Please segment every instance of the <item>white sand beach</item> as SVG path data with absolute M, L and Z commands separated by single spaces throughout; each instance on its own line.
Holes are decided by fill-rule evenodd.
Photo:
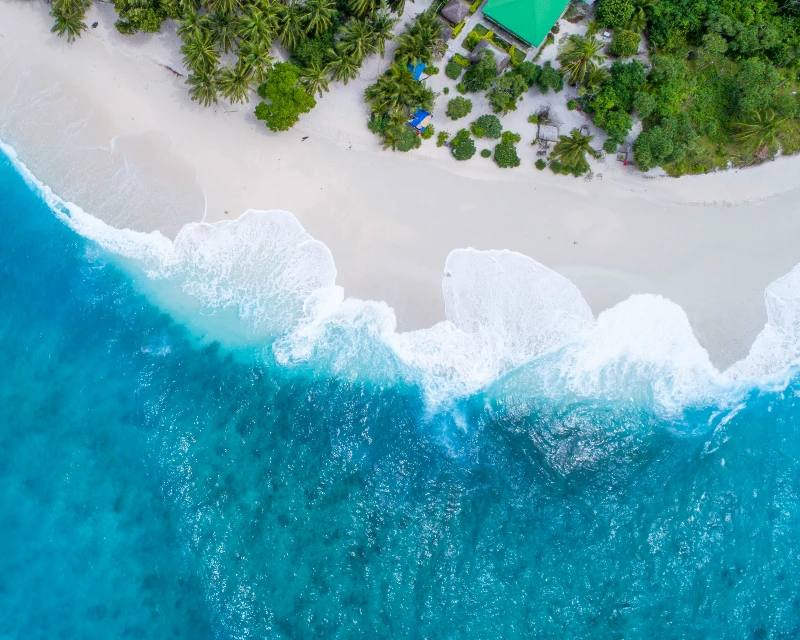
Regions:
M 684 307 L 697 337 L 719 367 L 744 356 L 765 321 L 764 287 L 800 262 L 800 157 L 783 158 L 752 169 L 681 178 L 647 177 L 609 158 L 593 166 L 595 180 L 576 180 L 534 170 L 534 149 L 521 144 L 522 167 L 505 171 L 479 156 L 460 164 L 431 140 L 411 154 L 384 152 L 366 127 L 367 113 L 361 94 L 387 64 L 378 58 L 368 62 L 360 79 L 344 87 L 337 84 L 291 132 L 273 135 L 252 115 L 253 104 L 204 108 L 189 100 L 173 26 L 169 22 L 161 35 L 122 37 L 113 30 L 113 6 L 97 2 L 87 18 L 100 24 L 71 45 L 49 33 L 51 21 L 46 4 L 19 0 L 0 0 L 0 139 L 14 146 L 24 164 L 56 193 L 115 226 L 174 234 L 188 221 L 233 219 L 248 209 L 280 209 L 292 212 L 307 230 L 331 249 L 338 269 L 338 281 L 349 296 L 387 301 L 396 311 L 400 330 L 429 326 L 444 317 L 441 283 L 447 253 L 459 247 L 515 250 L 532 257 L 574 281 L 597 314 L 636 293 L 661 294 Z M 446 121 L 443 95 L 437 102 L 436 127 L 454 132 L 462 125 Z

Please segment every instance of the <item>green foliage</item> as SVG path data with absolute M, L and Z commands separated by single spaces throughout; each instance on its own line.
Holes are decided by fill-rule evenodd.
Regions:
M 530 87 L 525 78 L 514 69 L 506 73 L 499 77 L 487 94 L 487 99 L 495 112 L 504 114 L 517 109 L 516 104 L 519 99 Z
M 598 91 L 594 95 L 588 104 L 588 111 L 592 113 L 595 124 L 603 128 L 612 140 L 619 144 L 624 140 L 632 128 L 633 120 L 630 114 L 634 107 L 635 97 L 641 94 L 646 82 L 646 71 L 644 65 L 637 60 L 627 62 L 616 61 L 612 66 L 610 72 Z M 648 101 L 640 98 L 643 103 Z
M 180 9 L 177 1 L 153 0 L 114 0 L 114 5 L 119 17 L 115 24 L 115 26 L 119 32 L 128 35 L 141 31 L 149 33 L 154 33 L 159 31 L 164 21 L 168 18 L 176 19 L 180 17 Z
M 468 92 L 486 91 L 490 87 L 497 76 L 496 60 L 493 52 L 489 50 L 485 50 L 479 61 L 471 65 L 466 71 L 464 78 L 464 86 Z
M 634 96 L 633 105 L 642 120 L 651 115 L 655 109 L 656 105 L 656 100 L 652 95 L 644 91 L 639 91 Z
M 538 89 L 544 94 L 548 93 L 551 88 L 556 94 L 564 89 L 564 80 L 562 75 L 555 69 L 551 66 L 550 62 L 546 62 L 538 76 L 535 83 Z
M 436 146 L 441 147 L 448 143 L 449 136 L 449 132 L 445 131 L 439 131 L 437 138 Z
M 467 89 L 464 83 L 460 81 L 456 86 L 457 91 L 462 94 L 466 94 L 467 93 Z
M 421 62 L 429 65 L 434 58 L 439 56 L 446 50 L 446 46 L 439 37 L 441 24 L 435 14 L 424 12 L 417 16 L 406 32 L 397 37 L 398 46 L 395 52 L 395 61 L 404 65 L 415 65 Z
M 634 145 L 634 158 L 637 165 L 641 170 L 645 171 L 653 167 L 669 164 L 679 163 L 684 160 L 692 144 L 696 140 L 697 136 L 688 117 L 684 112 L 675 117 L 662 118 L 660 124 L 641 132 Z
M 736 106 L 738 113 L 743 115 L 748 112 L 767 109 L 775 103 L 778 87 L 781 81 L 780 73 L 775 67 L 763 61 L 755 59 L 741 61 L 735 82 Z
M 597 9 L 597 19 L 603 26 L 616 29 L 622 29 L 627 25 L 633 16 L 635 7 L 632 0 L 601 0 Z
M 448 117 L 454 120 L 456 120 L 466 116 L 472 111 L 472 104 L 471 100 L 458 96 L 449 100 L 446 112 Z
M 465 69 L 469 67 L 471 63 L 466 57 L 458 53 L 453 55 L 451 60 Z
M 258 95 L 265 101 L 258 104 L 255 110 L 256 117 L 260 120 L 264 120 L 267 127 L 273 131 L 285 131 L 291 128 L 298 120 L 301 114 L 309 112 L 316 104 L 315 98 L 299 86 L 300 70 L 290 63 L 277 63 L 268 75 L 267 81 L 258 88 Z
M 476 148 L 474 142 L 466 129 L 461 129 L 453 139 L 451 145 L 452 154 L 457 160 L 462 161 L 470 159 L 476 154 Z
M 511 168 L 518 167 L 521 163 L 515 144 L 509 139 L 504 134 L 502 142 L 495 146 L 494 157 L 495 163 L 501 168 Z
M 321 66 L 325 65 L 328 52 L 334 47 L 334 36 L 333 32 L 328 32 L 316 37 L 307 39 L 292 52 L 292 61 L 301 67 L 308 67 L 315 63 Z
M 535 162 L 535 166 L 538 170 L 542 171 L 543 170 L 547 167 L 547 164 L 545 160 L 540 158 Z
M 484 138 L 497 139 L 501 137 L 502 133 L 502 125 L 500 121 L 495 115 L 485 114 L 476 119 L 471 126 L 471 130 L 474 135 L 479 138 Z
M 521 136 L 513 132 L 507 131 L 502 133 L 501 139 L 502 143 L 509 144 L 518 144 L 521 140 Z
M 434 135 L 435 133 L 435 129 L 433 125 L 428 125 L 425 129 L 421 134 L 421 138 L 425 140 L 431 139 Z
M 390 145 L 394 150 L 402 152 L 408 152 L 421 146 L 421 137 L 415 130 L 408 126 L 403 126 L 398 131 L 396 144 Z
M 620 57 L 631 57 L 637 53 L 641 42 L 641 36 L 633 31 L 627 30 L 619 30 L 614 33 L 609 51 L 613 56 Z
M 528 117 L 528 123 L 535 124 L 539 124 L 540 119 L 538 115 L 537 114 L 533 114 Z
M 76 38 L 80 36 L 82 32 L 86 30 L 87 26 L 84 20 L 86 10 L 90 5 L 89 0 L 56 0 L 53 4 L 53 8 L 50 14 L 54 19 L 54 23 L 51 28 L 51 32 L 67 39 L 67 42 L 74 42 Z
M 583 82 L 586 76 L 599 66 L 605 58 L 601 53 L 603 44 L 594 37 L 582 37 L 578 35 L 569 35 L 560 47 L 557 58 L 566 77 L 571 85 Z
M 577 177 L 585 173 L 590 169 L 586 157 L 587 153 L 595 154 L 590 145 L 592 137 L 582 135 L 577 129 L 573 129 L 569 136 L 561 135 L 553 150 L 550 168 L 557 173 L 571 174 Z
M 616 152 L 619 145 L 615 140 L 609 138 L 603 144 L 603 148 L 607 153 L 611 154 Z
M 447 63 L 445 70 L 445 75 L 449 78 L 453 80 L 458 80 L 463 72 L 463 67 L 454 61 L 452 60 Z
M 574 110 L 578 107 L 578 103 L 577 101 L 573 99 L 574 100 L 569 100 L 567 103 L 567 107 L 570 111 Z
M 491 157 L 492 153 L 490 149 L 483 149 L 480 153 L 480 154 L 483 158 L 487 158 Z

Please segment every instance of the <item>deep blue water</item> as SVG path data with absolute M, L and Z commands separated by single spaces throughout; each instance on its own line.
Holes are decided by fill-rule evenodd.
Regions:
M 800 411 L 796 406 L 797 382 L 780 392 L 751 391 L 726 424 L 713 406 L 694 408 L 671 420 L 637 403 L 525 396 L 523 384 L 501 381 L 479 394 L 432 412 L 421 389 L 400 378 L 386 382 L 327 374 L 324 367 L 279 365 L 261 349 L 231 349 L 195 335 L 153 305 L 105 253 L 69 229 L 0 155 L 0 550 L 0 638 L 188 638 L 788 638 L 800 634 Z

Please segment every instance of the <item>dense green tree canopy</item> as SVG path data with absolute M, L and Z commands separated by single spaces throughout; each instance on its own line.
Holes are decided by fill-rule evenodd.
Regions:
M 258 95 L 265 101 L 258 104 L 255 110 L 257 118 L 265 121 L 266 126 L 273 131 L 285 131 L 292 127 L 298 120 L 301 114 L 309 112 L 316 104 L 315 98 L 299 85 L 301 74 L 300 69 L 289 63 L 278 63 L 268 75 L 267 81 L 258 88 Z

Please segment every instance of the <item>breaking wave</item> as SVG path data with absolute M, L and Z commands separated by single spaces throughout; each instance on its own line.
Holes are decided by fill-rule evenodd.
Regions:
M 745 358 L 722 372 L 715 368 L 695 336 L 683 308 L 658 295 L 635 295 L 595 317 L 574 283 L 527 256 L 509 251 L 454 250 L 446 259 L 442 287 L 447 319 L 427 329 L 398 333 L 394 311 L 386 303 L 349 298 L 336 282 L 336 267 L 329 248 L 309 235 L 289 212 L 250 210 L 234 221 L 186 224 L 173 242 L 158 232 L 144 233 L 112 227 L 70 203 L 63 202 L 29 172 L 9 146 L 1 148 L 30 183 L 36 186 L 56 214 L 77 233 L 93 241 L 108 257 L 140 277 L 135 279 L 166 311 L 212 340 L 261 347 L 283 365 L 326 366 L 338 375 L 407 380 L 420 384 L 433 406 L 472 394 L 504 377 L 519 375 L 535 394 L 632 399 L 669 413 L 726 399 L 735 404 L 742 391 L 757 384 L 785 385 L 788 372 L 800 360 L 800 265 L 768 287 L 765 294 L 768 321 Z

